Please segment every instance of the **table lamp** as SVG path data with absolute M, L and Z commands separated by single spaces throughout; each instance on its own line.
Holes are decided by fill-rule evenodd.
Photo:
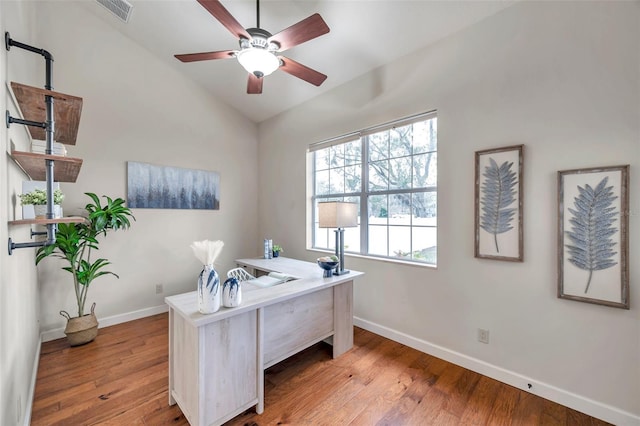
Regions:
M 342 275 L 350 272 L 344 269 L 344 227 L 355 227 L 359 224 L 357 223 L 358 215 L 358 205 L 355 203 L 331 201 L 329 202 L 318 202 L 318 216 L 320 228 L 335 228 L 336 241 L 335 246 L 335 254 L 339 260 L 339 266 L 333 275 Z

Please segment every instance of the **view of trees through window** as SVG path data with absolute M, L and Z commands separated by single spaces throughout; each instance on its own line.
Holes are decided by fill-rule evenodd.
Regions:
M 436 265 L 437 253 L 437 119 L 435 113 L 428 113 L 411 122 L 374 131 L 363 131 L 361 137 L 313 151 L 314 206 L 313 243 L 314 248 L 334 249 L 335 243 L 334 230 L 318 228 L 317 203 L 324 201 L 349 201 L 359 204 L 359 227 L 345 229 L 345 251 L 368 255 L 394 258 Z

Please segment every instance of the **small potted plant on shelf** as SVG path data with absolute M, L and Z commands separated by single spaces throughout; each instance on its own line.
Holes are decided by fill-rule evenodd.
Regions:
M 280 245 L 274 244 L 272 249 L 272 253 L 274 258 L 279 256 L 281 252 L 284 252 L 284 250 Z
M 34 205 L 35 218 L 39 219 L 46 218 L 47 208 L 47 191 L 40 189 L 34 189 L 32 191 L 19 195 L 22 205 Z M 64 198 L 64 194 L 59 189 L 55 189 L 53 198 L 55 206 L 59 206 L 60 206 Z M 61 214 L 56 214 L 57 218 Z M 56 209 L 53 210 L 60 210 L 59 207 Z
M 51 255 L 65 260 L 69 265 L 62 268 L 72 274 L 78 312 L 78 317 L 72 317 L 65 310 L 59 313 L 68 320 L 65 333 L 71 346 L 80 345 L 92 341 L 97 335 L 98 323 L 94 313 L 95 303 L 91 306 L 91 313 L 85 315 L 85 305 L 89 288 L 94 279 L 109 274 L 119 278 L 115 273 L 102 269 L 111 263 L 104 258 L 92 259 L 93 250 L 98 250 L 99 243 L 98 236 L 106 236 L 108 232 L 131 227 L 129 217 L 135 220 L 129 208 L 125 207 L 125 200 L 120 198 L 113 199 L 103 196 L 106 200 L 106 204 L 102 206 L 97 195 L 92 193 L 84 193 L 93 200 L 85 206 L 85 222 L 58 224 L 55 243 L 40 248 L 37 253 L 36 264 Z

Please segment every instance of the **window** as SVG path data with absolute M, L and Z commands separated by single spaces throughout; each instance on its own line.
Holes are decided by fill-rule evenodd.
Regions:
M 374 128 L 311 146 L 313 220 L 312 247 L 322 249 L 335 249 L 335 239 L 333 230 L 318 227 L 317 204 L 323 201 L 345 201 L 358 203 L 359 209 L 359 227 L 345 229 L 345 251 L 359 254 L 412 261 L 435 265 L 437 257 L 437 117 L 435 111 Z

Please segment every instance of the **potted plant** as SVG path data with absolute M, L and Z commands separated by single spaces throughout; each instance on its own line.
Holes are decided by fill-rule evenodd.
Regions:
M 109 274 L 119 278 L 115 273 L 102 269 L 111 263 L 104 258 L 92 259 L 92 250 L 98 250 L 99 243 L 98 236 L 106 236 L 108 232 L 130 227 L 130 217 L 135 220 L 129 208 L 125 207 L 125 200 L 120 198 L 113 199 L 103 196 L 106 200 L 106 204 L 101 206 L 99 197 L 93 193 L 85 193 L 93 201 L 85 205 L 85 222 L 65 224 L 59 224 L 55 243 L 40 248 L 37 253 L 36 264 L 51 255 L 65 260 L 69 265 L 62 268 L 73 276 L 73 280 L 78 310 L 78 317 L 72 317 L 65 311 L 60 312 L 67 320 L 66 334 L 70 344 L 74 346 L 90 342 L 97 336 L 97 329 L 98 323 L 94 313 L 95 303 L 91 306 L 91 313 L 85 315 L 85 305 L 89 288 L 94 279 Z
M 46 218 L 47 200 L 47 191 L 40 189 L 34 189 L 35 190 L 19 195 L 22 205 L 33 205 L 36 218 Z M 53 197 L 54 205 L 58 206 L 62 203 L 64 196 L 60 189 L 55 189 Z
M 284 252 L 284 250 L 280 245 L 274 244 L 272 249 L 273 257 L 279 257 L 280 252 Z

